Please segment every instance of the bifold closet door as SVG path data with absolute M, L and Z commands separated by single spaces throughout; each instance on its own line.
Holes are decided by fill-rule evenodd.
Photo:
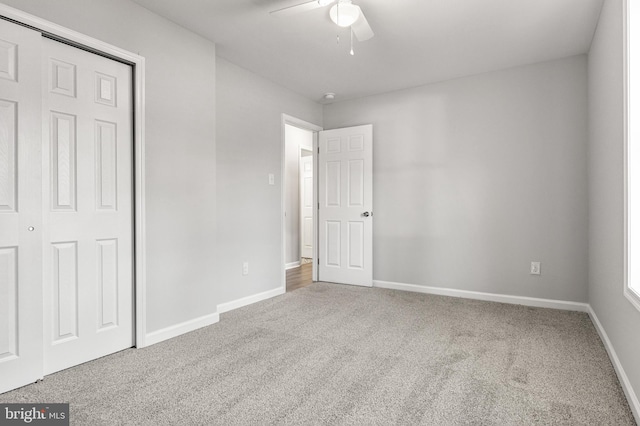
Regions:
M 132 158 L 133 147 L 132 110 L 132 70 L 130 66 L 48 39 L 43 39 L 42 59 L 43 77 L 43 138 L 44 273 L 44 373 L 48 374 L 133 346 L 133 221 Z
M 0 393 L 31 383 L 42 377 L 42 225 L 41 169 L 42 165 L 41 140 L 41 35 L 37 32 L 0 19 Z
M 133 139 L 132 70 L 130 66 L 42 37 L 41 33 L 0 19 L 0 393 L 31 383 L 47 374 L 133 346 Z

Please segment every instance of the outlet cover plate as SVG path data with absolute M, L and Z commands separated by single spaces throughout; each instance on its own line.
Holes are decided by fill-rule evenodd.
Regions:
M 531 275 L 540 275 L 541 273 L 541 262 L 532 261 L 531 263 L 530 272 Z

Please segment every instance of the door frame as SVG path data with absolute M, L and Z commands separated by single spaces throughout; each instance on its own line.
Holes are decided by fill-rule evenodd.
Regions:
M 46 37 L 132 66 L 133 100 L 133 175 L 134 211 L 133 224 L 134 228 L 133 243 L 133 266 L 134 270 L 133 283 L 134 291 L 132 295 L 134 309 L 132 313 L 135 326 L 133 331 L 135 346 L 139 348 L 147 346 L 146 341 L 147 332 L 146 321 L 146 249 L 145 192 L 145 58 L 133 53 L 22 11 L 0 3 L 0 19 L 5 19 L 40 32 Z
M 285 235 L 286 230 L 285 215 L 286 210 L 285 199 L 286 190 L 285 183 L 285 165 L 286 161 L 285 142 L 285 125 L 289 125 L 313 132 L 313 147 L 312 151 L 314 172 L 313 177 L 313 203 L 316 207 L 318 202 L 317 183 L 317 174 L 315 171 L 317 166 L 318 140 L 318 133 L 324 129 L 320 126 L 283 113 L 281 116 L 281 169 L 280 173 L 281 179 L 281 210 L 280 249 L 281 288 L 283 293 L 286 292 L 285 245 L 286 238 Z M 312 271 L 312 281 L 318 281 L 317 258 L 317 240 L 318 236 L 317 231 L 317 209 L 314 209 L 313 222 L 313 248 Z

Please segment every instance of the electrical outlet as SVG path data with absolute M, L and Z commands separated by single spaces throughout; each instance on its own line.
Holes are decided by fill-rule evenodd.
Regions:
M 541 273 L 541 262 L 537 262 L 533 261 L 531 263 L 530 270 L 530 274 L 533 275 L 540 275 Z
M 269 185 L 274 185 L 275 183 L 275 177 L 273 173 L 269 173 L 268 175 L 268 179 Z
M 248 275 L 249 273 L 249 263 L 247 262 L 243 262 L 242 269 L 242 275 Z

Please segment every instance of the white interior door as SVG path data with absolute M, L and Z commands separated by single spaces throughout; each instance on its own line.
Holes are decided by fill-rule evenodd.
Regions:
M 300 232 L 301 240 L 300 244 L 301 248 L 301 257 L 309 259 L 313 257 L 313 157 L 311 152 L 308 152 L 309 155 L 300 157 L 300 195 L 301 207 Z
M 372 286 L 372 232 L 373 228 L 372 195 L 372 124 L 354 127 L 323 131 L 319 132 L 319 159 L 318 163 L 319 185 L 319 280 L 324 281 L 365 286 Z
M 133 292 L 132 121 L 132 71 L 130 66 L 48 39 L 43 39 L 43 138 L 44 156 L 43 179 L 45 232 L 44 263 L 44 373 L 48 374 L 133 346 Z
M 42 377 L 42 268 L 41 165 L 41 109 L 40 33 L 0 19 L 0 393 L 31 383 Z

